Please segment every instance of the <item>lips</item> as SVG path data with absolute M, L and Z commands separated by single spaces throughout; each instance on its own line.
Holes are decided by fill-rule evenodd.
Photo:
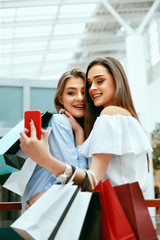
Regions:
M 101 96 L 103 94 L 98 93 L 100 94 L 97 93 L 97 94 L 92 95 L 93 100 L 94 99 Z
M 74 107 L 80 109 L 84 109 L 85 105 L 74 105 Z

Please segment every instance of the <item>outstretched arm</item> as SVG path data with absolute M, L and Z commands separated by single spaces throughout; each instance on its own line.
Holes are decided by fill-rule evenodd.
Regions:
M 36 134 L 36 130 L 33 122 L 32 119 L 30 123 L 31 131 L 31 137 L 26 137 L 28 136 L 24 133 L 29 130 L 25 129 L 20 133 L 20 146 L 24 153 L 29 157 L 36 162 L 41 166 L 47 168 L 49 171 L 52 167 L 52 162 L 55 162 L 54 171 L 53 173 L 57 175 L 64 171 L 64 164 L 61 162 L 52 157 L 52 156 L 50 153 L 48 139 L 48 132 L 44 130 L 42 130 L 42 139 L 40 140 L 37 139 Z M 58 164 L 55 163 L 59 162 L 58 163 Z
M 31 137 L 27 137 L 25 133 L 25 128 L 20 134 L 20 146 L 25 154 L 40 165 L 41 166 L 47 169 L 51 172 L 57 176 L 65 171 L 65 163 L 62 162 L 53 157 L 50 153 L 48 141 L 48 132 L 43 130 L 42 133 L 43 135 L 41 140 L 38 140 L 36 136 L 36 130 L 33 122 L 32 120 L 30 124 L 31 128 Z M 110 154 L 94 154 L 92 158 L 92 162 L 90 168 L 95 174 L 97 180 L 103 179 L 111 156 Z M 78 169 L 74 181 L 76 185 L 82 186 L 85 176 L 85 171 L 82 169 Z M 71 173 L 68 179 L 70 179 L 72 175 L 72 173 Z M 94 182 L 94 177 L 93 180 Z

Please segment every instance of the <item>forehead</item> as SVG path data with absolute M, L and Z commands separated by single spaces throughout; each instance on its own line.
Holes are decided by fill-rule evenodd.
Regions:
M 92 66 L 88 72 L 88 78 L 87 78 L 88 80 L 94 78 L 98 77 L 99 76 L 105 76 L 109 74 L 110 75 L 111 75 L 109 71 L 105 66 L 101 65 L 96 65 Z
M 70 88 L 84 88 L 84 80 L 80 77 L 72 77 L 68 78 L 65 85 L 65 89 Z

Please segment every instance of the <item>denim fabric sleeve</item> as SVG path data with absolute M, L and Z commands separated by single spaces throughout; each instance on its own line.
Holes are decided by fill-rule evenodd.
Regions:
M 71 125 L 67 118 L 62 114 L 54 114 L 53 118 L 50 123 L 51 128 L 52 128 L 51 132 L 49 136 L 49 142 L 51 154 L 56 158 L 61 161 L 66 162 L 75 166 L 81 167 L 82 168 L 86 168 L 87 166 L 87 159 L 83 157 L 80 153 L 78 149 L 79 148 L 75 146 L 75 141 L 74 136 Z
M 81 154 L 79 150 L 80 146 L 79 144 L 78 146 L 76 146 L 78 157 L 79 167 L 83 169 L 88 169 L 88 159 Z

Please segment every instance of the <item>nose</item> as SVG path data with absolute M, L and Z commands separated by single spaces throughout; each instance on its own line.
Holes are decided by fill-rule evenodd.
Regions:
M 78 92 L 77 95 L 76 100 L 79 101 L 77 100 L 82 101 L 84 100 L 84 95 L 80 92 Z
M 93 90 L 97 89 L 96 84 L 94 83 L 92 83 L 90 87 L 90 90 Z

